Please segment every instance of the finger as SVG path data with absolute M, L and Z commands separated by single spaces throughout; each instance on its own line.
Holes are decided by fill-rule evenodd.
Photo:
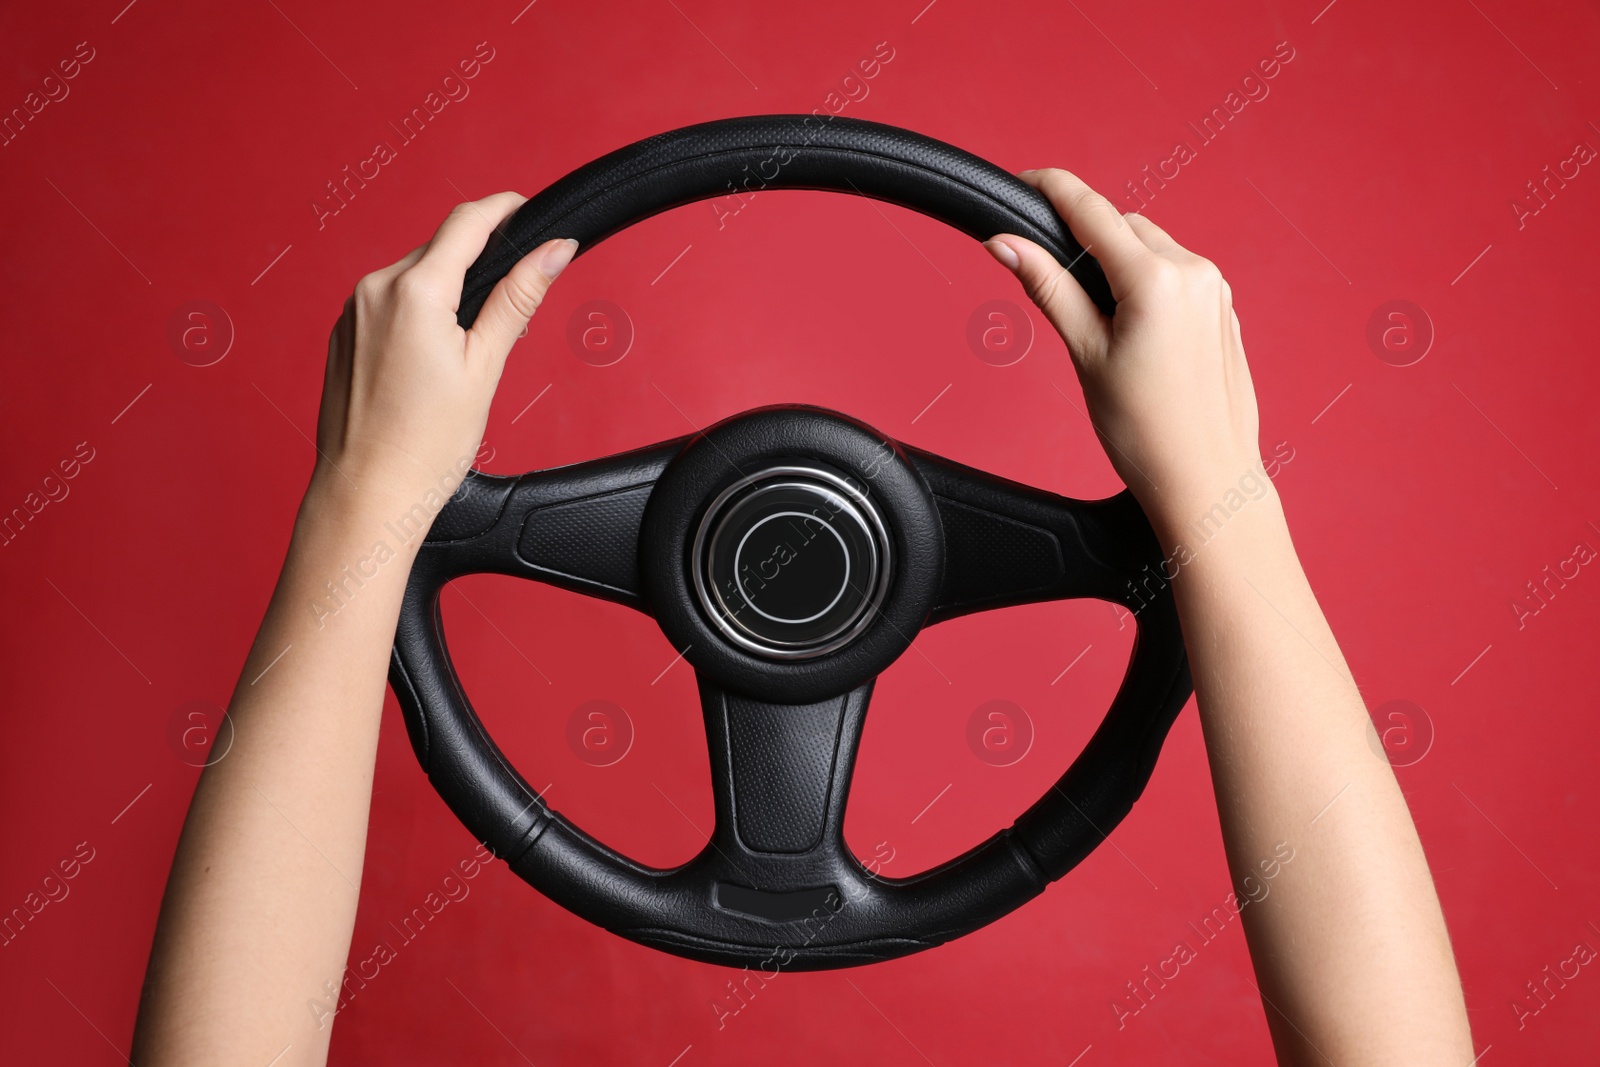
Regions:
M 1161 227 L 1141 214 L 1130 213 L 1124 217 L 1135 234 L 1152 252 L 1164 255 L 1187 251 L 1180 245 Z
M 428 245 L 423 244 L 412 250 L 400 259 L 388 265 L 372 272 L 370 276 L 376 279 L 390 281 L 416 264 Z
M 442 283 L 454 283 L 458 288 L 471 264 L 483 250 L 492 231 L 527 200 L 519 194 L 508 190 L 477 201 L 462 203 L 453 208 L 425 249 L 416 267 Z
M 428 246 L 424 244 L 418 246 L 397 262 L 384 269 L 382 273 L 393 276 L 402 273 L 414 266 L 418 262 Z
M 1066 342 L 1071 356 L 1077 361 L 1104 352 L 1109 334 L 1109 324 L 1077 280 L 1044 249 L 1030 240 L 1012 234 L 1001 234 L 984 243 L 985 248 L 1016 275 L 1028 296 L 1044 313 Z
M 555 239 L 541 245 L 519 261 L 493 289 L 468 335 L 468 358 L 483 358 L 491 361 L 493 372 L 497 374 L 512 346 L 542 302 L 551 284 L 575 255 L 578 245 L 572 239 Z
M 1080 244 L 1100 262 L 1113 294 L 1119 301 L 1131 287 L 1141 264 L 1149 259 L 1150 250 L 1125 222 L 1121 213 L 1108 200 L 1071 173 L 1060 169 L 1050 168 L 1022 172 L 1019 177 L 1044 194 Z

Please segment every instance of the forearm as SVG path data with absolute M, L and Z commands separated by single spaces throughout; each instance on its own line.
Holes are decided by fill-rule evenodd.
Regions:
M 1369 736 L 1373 730 L 1359 693 L 1295 554 L 1277 494 L 1269 488 L 1259 500 L 1251 500 L 1203 545 L 1187 545 L 1192 557 L 1174 579 L 1231 870 L 1276 1046 L 1285 1062 L 1468 1063 L 1473 1057 L 1458 976 L 1425 857 L 1395 776 Z
M 324 983 L 341 979 L 355 918 L 387 661 L 413 550 L 385 527 L 406 509 L 357 495 L 335 478 L 314 482 L 299 512 L 286 562 L 229 707 L 234 737 L 226 755 L 203 772 L 183 830 L 162 908 L 136 1035 L 135 1059 L 141 1063 L 269 1062 L 289 1045 L 278 1065 L 324 1062 L 331 1026 L 307 1005 L 325 999 Z

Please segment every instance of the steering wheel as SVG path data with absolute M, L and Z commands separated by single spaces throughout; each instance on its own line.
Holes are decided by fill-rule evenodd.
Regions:
M 854 966 L 914 953 L 971 932 L 1018 908 L 1081 861 L 1125 816 L 1149 779 L 1166 733 L 1192 690 L 1182 636 L 1156 537 L 1129 491 L 1095 502 L 1066 498 L 999 478 L 899 443 L 844 415 L 817 408 L 779 405 L 733 416 L 699 433 L 607 458 L 511 477 L 470 472 L 434 522 L 409 576 L 389 671 L 416 755 L 436 790 L 469 830 L 534 888 L 579 916 L 621 936 L 681 956 L 725 965 L 802 970 Z M 1121 604 L 1138 623 L 1129 669 L 1103 721 L 1067 772 L 1011 826 L 955 859 L 910 878 L 889 878 L 865 868 L 846 847 L 842 828 L 856 750 L 876 677 L 905 651 L 922 627 L 979 610 L 1083 596 Z M 547 805 L 490 739 L 456 676 L 442 630 L 439 593 L 449 580 L 472 573 L 512 574 L 619 603 L 650 614 L 696 672 L 712 769 L 716 826 L 703 852 L 676 869 L 651 869 L 600 844 Z M 661 211 L 744 187 L 828 190 L 867 196 L 917 210 L 981 240 L 1006 231 L 1033 239 L 1064 263 L 1107 315 L 1115 310 L 1107 282 L 1040 193 L 994 165 L 942 142 L 891 126 L 851 119 L 774 114 L 691 125 L 625 146 L 570 173 L 525 203 L 494 236 L 467 274 L 457 319 L 470 327 L 491 288 L 524 253 L 554 236 L 578 239 L 580 256 L 606 237 Z

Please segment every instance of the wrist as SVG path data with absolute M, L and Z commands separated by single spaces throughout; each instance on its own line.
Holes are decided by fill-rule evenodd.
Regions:
M 1265 531 L 1285 526 L 1281 500 L 1273 483 L 1258 461 L 1254 466 L 1248 466 L 1231 475 L 1225 473 L 1184 491 L 1164 493 L 1155 505 L 1146 509 L 1156 535 L 1169 558 L 1198 555 L 1201 550 L 1244 539 L 1242 531 Z
M 410 522 L 398 506 L 364 488 L 359 491 L 335 476 L 332 482 L 313 477 L 296 516 L 291 541 L 274 602 L 282 601 L 288 617 L 321 632 L 333 617 L 358 620 L 373 611 L 395 611 L 413 562 L 432 521 L 431 512 Z M 383 625 L 392 628 L 392 616 Z
M 445 506 L 471 468 L 476 455 L 468 451 L 453 463 L 427 467 L 413 460 L 407 465 L 348 462 L 335 466 L 331 460 L 319 458 L 309 484 L 303 508 L 353 521 L 376 519 L 395 526 L 404 540 L 420 543 L 439 511 Z
M 398 485 L 381 485 L 364 476 L 357 484 L 331 470 L 325 475 L 320 463 L 302 500 L 294 525 L 293 548 L 301 553 L 346 555 L 380 549 L 384 556 L 412 556 L 426 536 L 438 509 L 425 506 L 420 495 Z

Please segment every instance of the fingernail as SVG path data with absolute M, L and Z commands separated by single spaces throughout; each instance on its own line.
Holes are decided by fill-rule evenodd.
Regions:
M 1020 261 L 1016 252 L 1007 244 L 996 239 L 984 242 L 984 246 L 996 260 L 1008 269 L 1014 271 L 1019 267 Z
M 539 270 L 547 279 L 554 280 L 570 262 L 574 256 L 578 247 L 578 241 L 569 238 L 562 239 L 551 246 L 544 254 L 539 264 Z

